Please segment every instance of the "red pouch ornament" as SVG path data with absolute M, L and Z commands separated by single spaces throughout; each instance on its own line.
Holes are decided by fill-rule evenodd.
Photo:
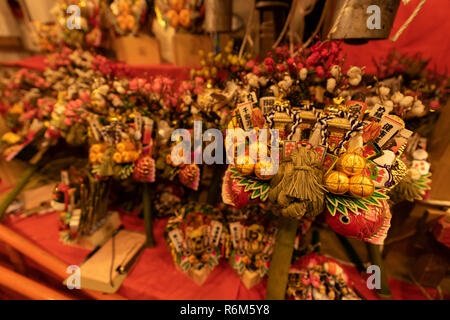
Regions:
M 198 190 L 200 179 L 200 168 L 195 164 L 185 164 L 180 170 L 178 174 L 178 177 L 181 183 L 185 186 L 193 190 Z

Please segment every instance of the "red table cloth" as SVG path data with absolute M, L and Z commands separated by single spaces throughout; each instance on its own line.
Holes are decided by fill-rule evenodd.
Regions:
M 139 258 L 119 290 L 118 293 L 129 299 L 185 299 L 190 300 L 217 299 L 221 300 L 264 299 L 266 280 L 249 290 L 244 287 L 236 273 L 226 260 L 221 260 L 220 264 L 215 268 L 202 286 L 198 286 L 184 274 L 176 269 L 171 254 L 167 248 L 163 233 L 167 219 L 155 221 L 154 228 L 154 233 L 157 244 L 154 248 L 145 249 Z M 23 219 L 7 218 L 4 223 L 9 227 L 27 238 L 68 264 L 80 265 L 88 254 L 88 250 L 64 244 L 59 241 L 59 228 L 58 213 L 49 213 L 44 215 L 36 215 Z M 393 299 L 426 299 L 418 287 L 393 279 L 389 279 L 390 288 L 393 294 Z M 357 291 L 368 299 L 378 299 L 374 291 L 367 289 L 366 281 L 353 266 L 344 264 L 344 268 Z M 122 215 L 122 222 L 126 229 L 144 232 L 143 220 L 131 215 Z M 437 297 L 436 290 L 427 289 L 431 296 Z M 60 290 L 69 290 L 62 286 Z

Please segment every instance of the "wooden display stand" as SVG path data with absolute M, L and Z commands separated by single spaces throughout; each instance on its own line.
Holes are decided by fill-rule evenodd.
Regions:
M 25 170 L 28 166 L 26 163 L 19 160 L 14 160 L 7 162 L 2 156 L 0 159 L 0 191 L 4 192 L 15 186 L 18 181 L 19 181 L 21 176 Z M 4 116 L 0 116 L 0 136 L 9 131 L 9 130 L 3 117 Z
M 142 34 L 135 36 L 112 36 L 112 46 L 117 55 L 117 59 L 126 63 L 129 65 L 145 65 L 160 64 L 161 60 L 159 44 L 156 38 Z

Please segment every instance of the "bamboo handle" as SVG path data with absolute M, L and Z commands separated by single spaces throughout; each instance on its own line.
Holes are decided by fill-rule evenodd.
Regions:
M 266 300 L 284 300 L 285 298 L 286 290 L 288 282 L 288 275 L 291 264 L 294 248 L 296 233 L 297 232 L 298 220 L 286 218 L 287 217 L 280 216 L 278 220 L 279 222 L 278 230 L 276 240 L 269 271 L 269 276 L 266 295 Z
M 143 190 L 143 207 L 144 219 L 146 235 L 146 246 L 149 247 L 153 247 L 155 246 L 155 242 L 153 234 L 152 212 L 151 204 L 150 203 L 150 199 L 149 188 L 148 183 L 144 183 Z
M 31 177 L 36 171 L 38 167 L 38 165 L 30 165 L 25 171 L 21 177 L 19 181 L 15 186 L 8 194 L 6 198 L 1 202 L 0 207 L 0 221 L 2 220 L 6 212 L 6 211 L 9 206 L 23 189 L 26 185 Z

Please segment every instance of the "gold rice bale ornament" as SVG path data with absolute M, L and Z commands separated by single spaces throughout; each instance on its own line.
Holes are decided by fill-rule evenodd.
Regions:
M 373 181 L 368 177 L 363 174 L 359 174 L 350 178 L 349 185 L 349 190 L 350 194 L 357 198 L 365 198 L 369 197 L 374 193 L 375 187 Z
M 362 174 L 364 170 L 366 167 L 366 160 L 362 156 L 355 153 L 346 153 L 340 157 L 337 164 L 338 170 L 350 176 Z
M 337 194 L 344 194 L 349 191 L 350 183 L 350 181 L 347 175 L 341 172 L 337 171 L 332 171 L 326 175 L 324 179 L 324 184 L 327 189 L 332 193 Z

